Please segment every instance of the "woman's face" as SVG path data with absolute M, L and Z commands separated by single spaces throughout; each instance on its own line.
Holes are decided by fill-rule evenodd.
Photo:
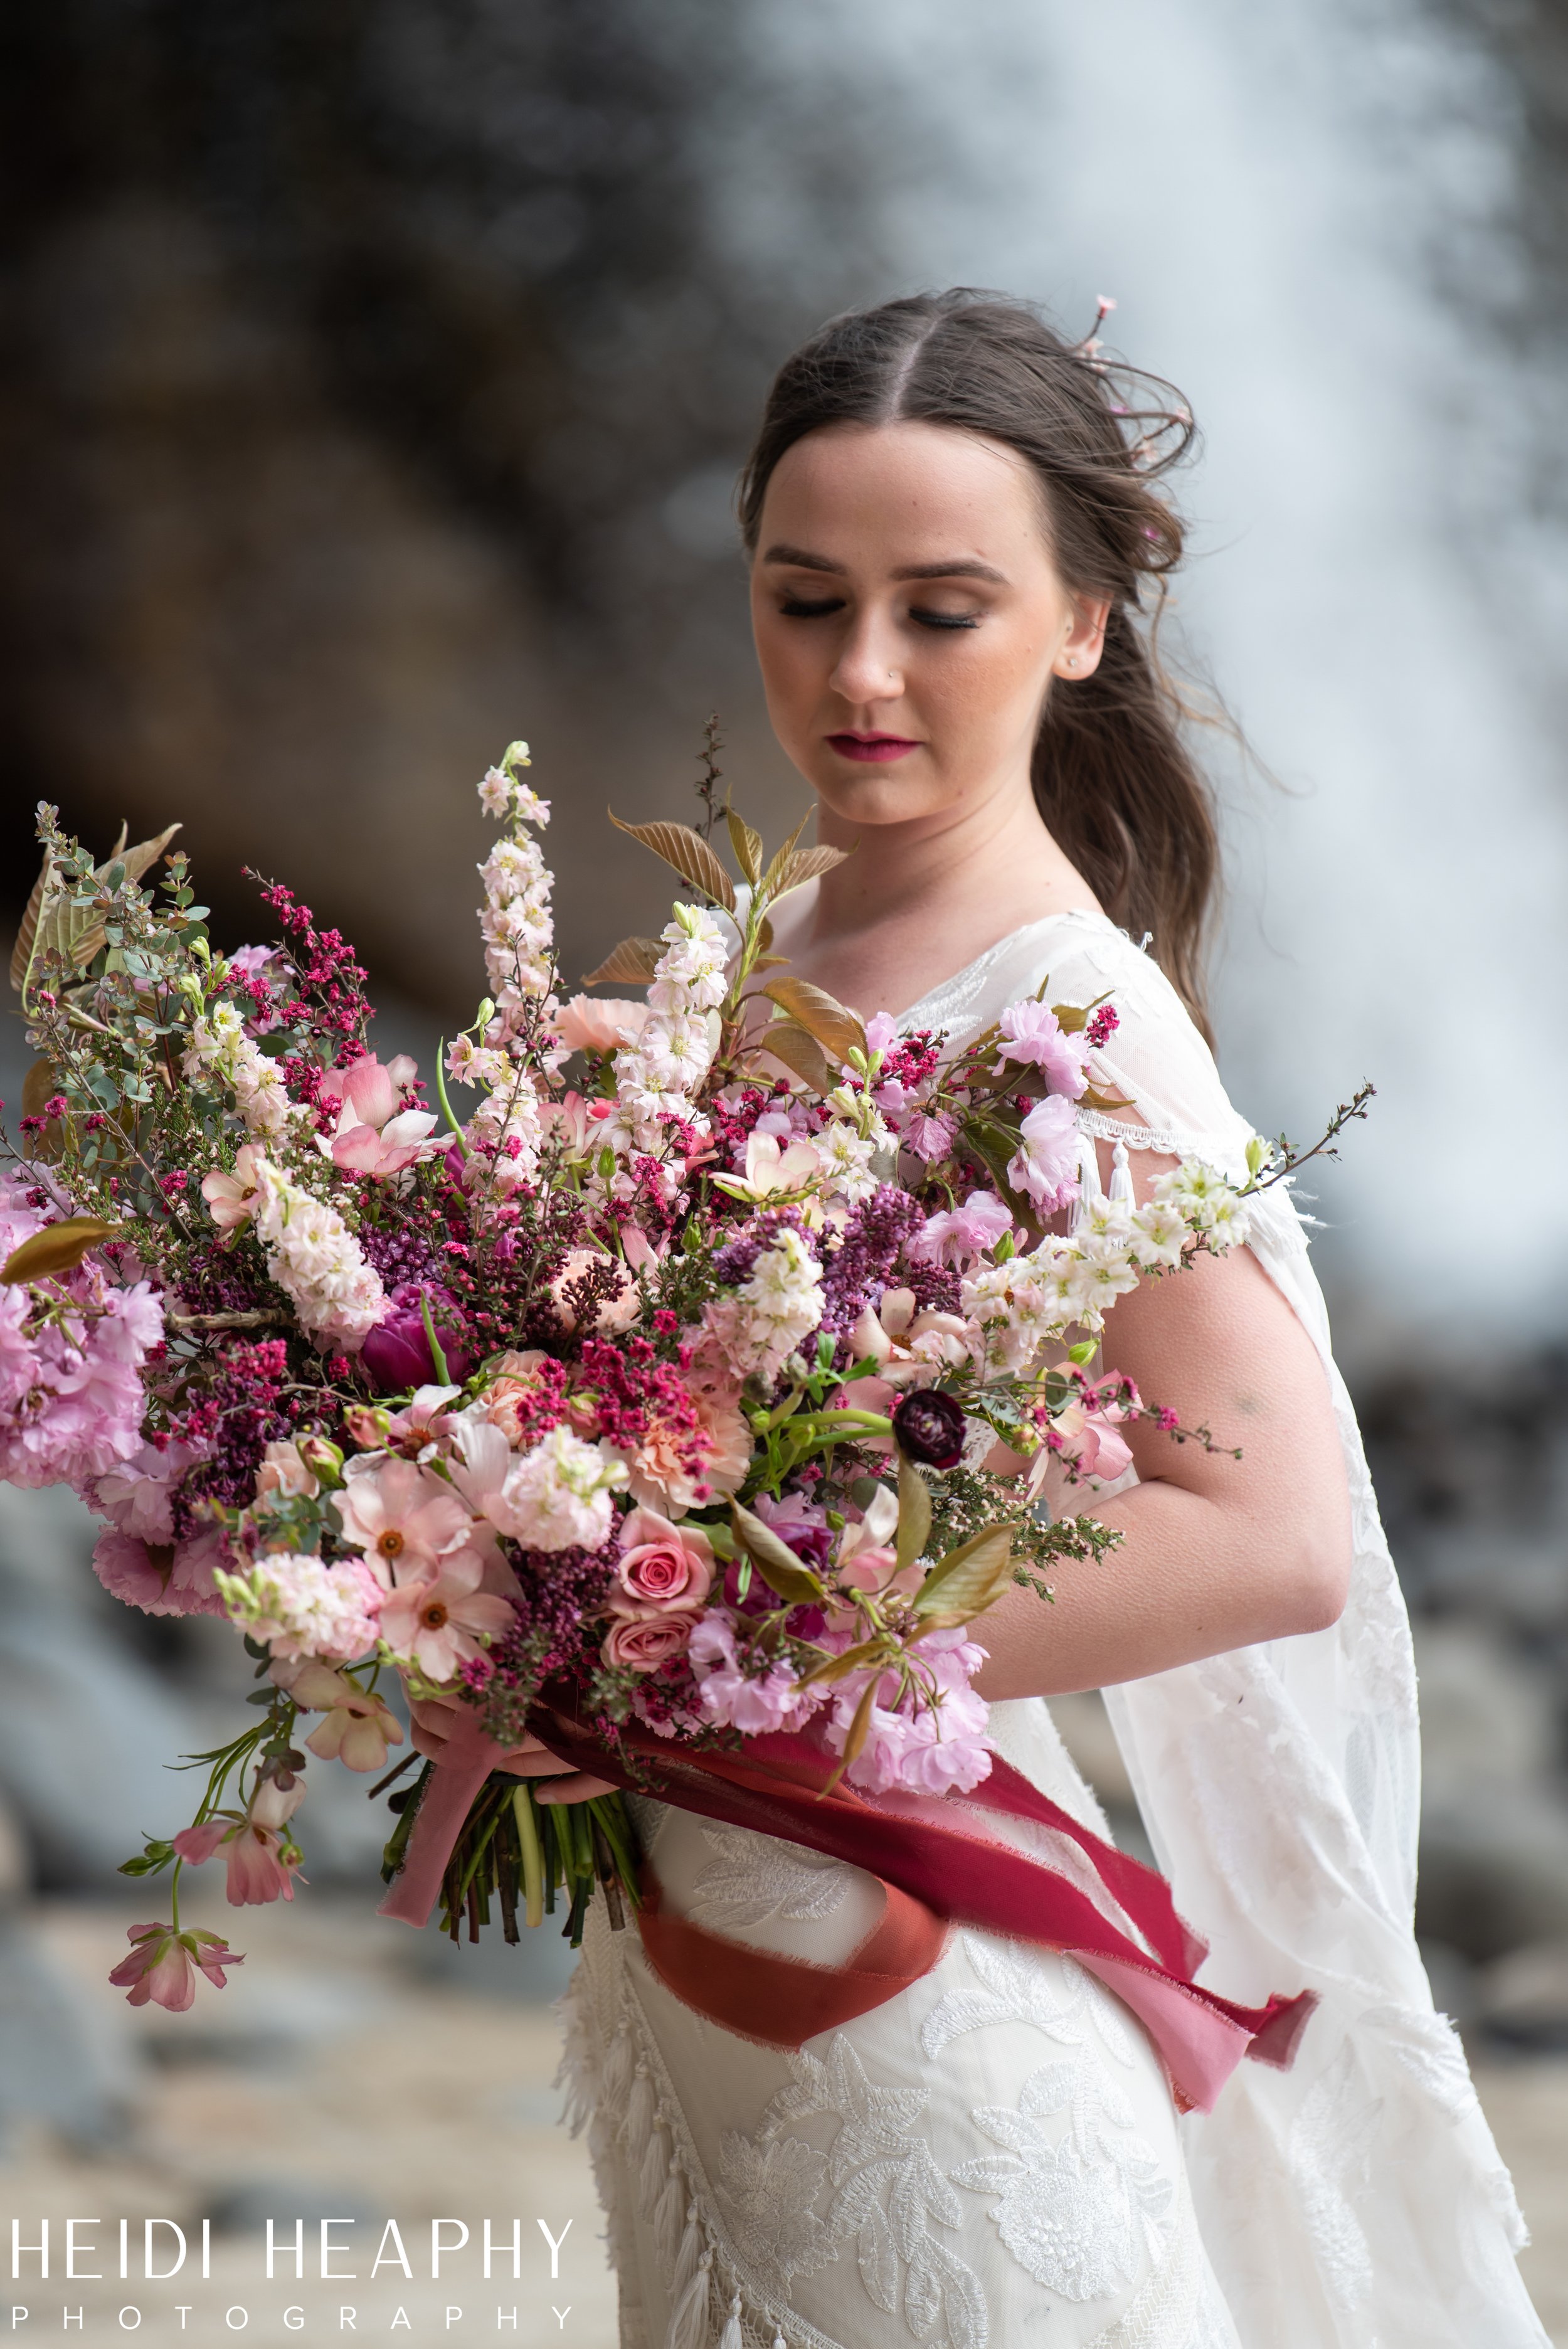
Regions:
M 751 586 L 754 629 L 771 720 L 785 751 L 846 829 L 954 818 L 1000 794 L 1027 792 L 1031 753 L 1052 676 L 1084 677 L 1097 665 L 1106 607 L 1099 600 L 1069 596 L 1052 563 L 1037 481 L 1026 461 L 1003 443 L 939 424 L 824 427 L 791 445 L 766 490 Z

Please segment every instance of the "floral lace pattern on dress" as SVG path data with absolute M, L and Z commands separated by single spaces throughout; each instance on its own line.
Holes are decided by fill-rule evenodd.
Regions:
M 788 1921 L 819 1921 L 835 1913 L 842 1905 L 849 1888 L 850 1877 L 841 1863 L 800 1847 L 747 1829 L 725 1825 L 703 1826 L 703 1840 L 716 1856 L 700 1869 L 686 1912 L 693 1921 L 721 1934 L 778 1919 Z

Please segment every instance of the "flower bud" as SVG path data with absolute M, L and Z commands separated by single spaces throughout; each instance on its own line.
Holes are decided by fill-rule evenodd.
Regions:
M 892 1411 L 892 1433 L 901 1451 L 911 1461 L 944 1471 L 956 1466 L 962 1458 L 965 1436 L 965 1415 L 956 1397 L 941 1390 L 926 1389 L 907 1392 Z
M 324 1487 L 336 1490 L 343 1485 L 344 1454 L 340 1447 L 320 1433 L 313 1433 L 298 1437 L 296 1446 L 303 1462 Z

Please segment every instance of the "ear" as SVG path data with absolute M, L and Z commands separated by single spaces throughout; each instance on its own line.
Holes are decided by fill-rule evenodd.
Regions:
M 1076 597 L 1070 608 L 1068 624 L 1052 667 L 1053 674 L 1068 682 L 1080 681 L 1094 672 L 1100 661 L 1110 605 L 1109 597 Z

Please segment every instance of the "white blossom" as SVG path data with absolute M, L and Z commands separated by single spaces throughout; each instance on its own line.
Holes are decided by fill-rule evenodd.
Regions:
M 215 1566 L 212 1577 L 230 1619 L 271 1648 L 273 1657 L 290 1661 L 313 1658 L 333 1664 L 353 1661 L 375 1645 L 377 1611 L 383 1595 L 370 1571 L 359 1558 L 346 1558 L 329 1567 L 315 1554 L 263 1552 L 238 1574 Z
M 321 1342 L 353 1351 L 385 1317 L 388 1302 L 380 1280 L 339 1215 L 258 1155 L 254 1164 L 257 1195 L 254 1224 L 266 1252 L 271 1277 L 293 1301 L 302 1327 Z
M 499 1528 L 535 1551 L 557 1551 L 573 1546 L 596 1551 L 608 1540 L 613 1518 L 611 1494 L 628 1482 L 625 1460 L 607 1445 L 586 1444 L 564 1426 L 555 1428 L 512 1466 L 503 1481 L 499 1497 L 488 1505 L 487 1513 Z
M 243 1020 L 232 1003 L 219 999 L 194 1019 L 181 1065 L 188 1081 L 198 1081 L 204 1076 L 215 1076 L 231 1089 L 249 1133 L 264 1140 L 275 1140 L 285 1132 L 292 1113 L 281 1068 L 246 1034 Z

